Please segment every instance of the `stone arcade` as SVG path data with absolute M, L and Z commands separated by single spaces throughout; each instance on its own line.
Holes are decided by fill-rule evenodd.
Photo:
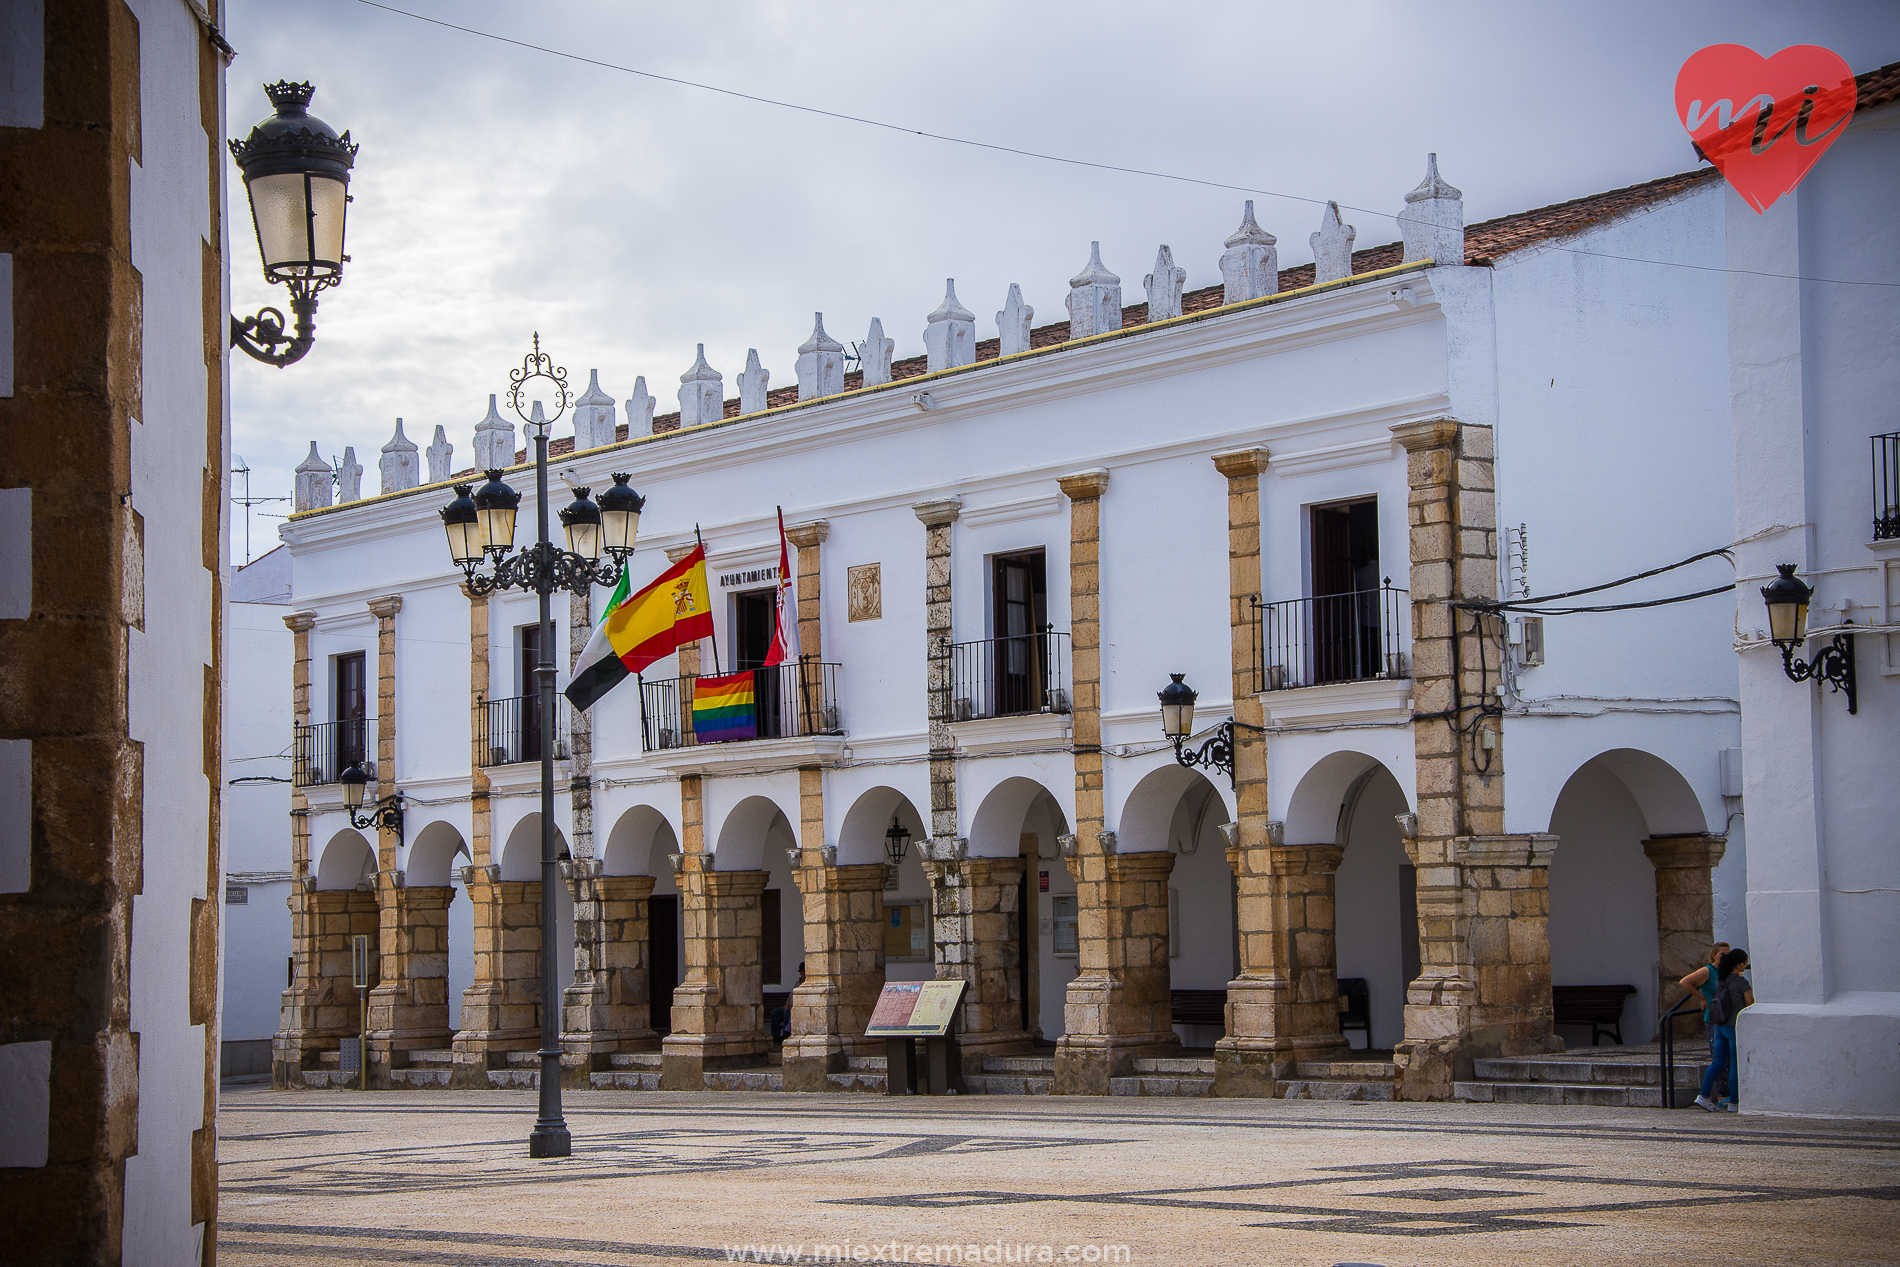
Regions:
M 398 426 L 382 462 L 383 495 L 334 505 L 329 467 L 314 446 L 285 535 L 294 560 L 298 782 L 292 814 L 296 973 L 273 1050 L 276 1086 L 328 1086 L 351 1020 L 347 938 L 371 932 L 381 948 L 368 1039 L 372 1086 L 528 1085 L 540 1006 L 561 1006 L 566 1073 L 575 1086 L 864 1090 L 882 1085 L 882 1042 L 860 1036 L 884 980 L 963 977 L 962 1072 L 972 1091 L 1490 1099 L 1482 1065 L 1591 1043 L 1553 1015 L 1552 985 L 1628 984 L 1621 1038 L 1644 1043 L 1714 936 L 1746 940 L 1741 816 L 1722 773 L 1741 737 L 1732 608 L 1721 598 L 1601 616 L 1502 617 L 1469 605 L 1596 584 L 1726 544 L 1733 538 L 1722 230 L 1726 189 L 1705 170 L 1471 226 L 1434 160 L 1404 203 L 1401 242 L 1353 250 L 1357 230 L 1328 205 L 1311 240 L 1319 264 L 1283 269 L 1250 204 L 1221 251 L 1161 247 L 1135 306 L 1093 243 L 1052 324 L 1033 327 L 1035 285 L 1010 286 L 987 341 L 950 280 L 921 332 L 926 355 L 896 362 L 879 319 L 848 361 L 818 315 L 790 386 L 774 387 L 756 351 L 732 400 L 701 345 L 666 415 L 639 377 L 620 424 L 595 371 L 555 463 L 575 487 L 630 469 L 648 502 L 634 582 L 657 575 L 705 530 L 723 670 L 753 666 L 781 503 L 794 547 L 803 664 L 760 672 L 759 738 L 696 743 L 689 696 L 715 649 L 694 644 L 543 736 L 522 711 L 535 632 L 523 599 L 467 597 L 446 558 L 435 512 L 449 489 L 416 485 L 416 454 Z M 567 890 L 556 929 L 540 929 L 533 763 L 547 743 L 559 760 Z M 1172 672 L 1200 692 L 1195 744 L 1231 716 L 1233 777 L 1181 766 L 1160 732 L 1155 694 Z M 368 839 L 344 822 L 335 769 L 357 753 L 374 758 L 376 794 L 406 797 L 407 828 Z M 475 433 L 477 466 L 520 466 L 515 435 L 491 404 Z M 1728 580 L 1721 558 L 1667 580 L 1610 595 L 1654 598 Z M 577 599 L 563 620 L 570 656 L 600 613 Z M 563 999 L 539 997 L 540 954 L 562 956 Z M 1221 279 L 1185 293 L 1178 258 Z M 782 1049 L 767 1034 L 775 1007 L 791 1017 Z M 1714 272 L 1635 266 L 1630 259 L 1676 259 Z M 887 832 L 916 842 L 893 864 Z

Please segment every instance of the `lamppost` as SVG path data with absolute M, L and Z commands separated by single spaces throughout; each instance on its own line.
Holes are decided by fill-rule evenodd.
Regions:
M 1184 674 L 1173 673 L 1169 684 L 1158 693 L 1161 709 L 1164 735 L 1172 741 L 1178 764 L 1190 768 L 1198 766 L 1228 773 L 1231 784 L 1235 778 L 1233 753 L 1236 727 L 1265 734 L 1265 729 L 1227 719 L 1215 728 L 1214 734 L 1197 750 L 1188 751 L 1184 744 L 1194 732 L 1194 711 L 1198 693 L 1184 683 Z
M 343 788 L 345 809 L 352 826 L 360 831 L 374 827 L 393 831 L 400 841 L 403 830 L 402 796 L 399 792 L 378 800 L 368 815 L 358 813 L 364 807 L 366 787 L 371 778 L 362 763 L 353 763 L 338 775 L 338 782 Z
M 286 334 L 283 312 L 271 306 L 242 321 L 231 317 L 231 343 L 257 360 L 282 368 L 300 359 L 312 346 L 318 291 L 338 283 L 348 257 L 344 252 L 347 187 L 358 146 L 306 111 L 315 90 L 311 84 L 282 81 L 264 86 L 276 112 L 254 127 L 245 141 L 229 141 L 229 148 L 243 173 L 266 281 L 289 287 L 295 332 Z
M 1796 564 L 1778 564 L 1779 577 L 1761 590 L 1769 613 L 1771 638 L 1782 651 L 1784 670 L 1790 681 L 1801 682 L 1815 679 L 1826 681 L 1834 691 L 1846 694 L 1849 714 L 1857 714 L 1857 693 L 1854 640 L 1850 633 L 1838 633 L 1830 644 L 1819 649 L 1812 660 L 1798 658 L 1796 652 L 1806 640 L 1807 613 L 1813 589 L 1795 576 Z
M 511 375 L 507 401 L 535 441 L 537 539 L 534 545 L 512 555 L 519 494 L 502 481 L 502 469 L 486 470 L 487 482 L 471 494 L 470 484 L 455 485 L 456 498 L 440 511 L 454 561 L 463 571 L 472 596 L 512 588 L 536 593 L 539 601 L 539 659 L 534 672 L 539 691 L 542 896 L 541 1027 L 539 1117 L 528 1140 L 531 1158 L 565 1157 L 571 1154 L 571 1137 L 562 1115 L 560 1082 L 558 953 L 552 941 L 557 922 L 558 855 L 554 819 L 553 739 L 555 720 L 554 635 L 550 599 L 559 590 L 585 595 L 592 584 L 616 585 L 633 549 L 644 500 L 628 486 L 629 474 L 614 474 L 615 485 L 595 504 L 584 487 L 560 516 L 569 549 L 556 549 L 549 537 L 547 454 L 550 431 L 572 402 L 565 375 L 540 348 L 537 332 L 533 351 Z M 553 387 L 554 415 L 545 418 L 539 399 L 524 413 L 523 388 L 534 379 L 545 379 Z M 492 558 L 491 574 L 478 572 L 484 558 Z M 603 548 L 611 561 L 601 562 Z

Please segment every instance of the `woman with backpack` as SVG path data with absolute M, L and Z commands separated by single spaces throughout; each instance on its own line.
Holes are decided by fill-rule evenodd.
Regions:
M 1728 1111 L 1737 1111 L 1739 1102 L 1739 1079 L 1735 1026 L 1739 1012 L 1754 1002 L 1752 991 L 1740 971 L 1749 965 L 1748 954 L 1738 947 L 1723 954 L 1716 964 L 1716 988 L 1708 1007 L 1711 1054 L 1710 1064 L 1704 1076 L 1696 1104 L 1708 1111 L 1720 1111 L 1722 1107 L 1710 1096 L 1719 1077 L 1726 1076 L 1729 1093 Z

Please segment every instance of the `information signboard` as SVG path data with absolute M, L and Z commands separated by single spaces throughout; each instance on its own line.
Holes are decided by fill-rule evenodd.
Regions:
M 948 1034 L 966 983 L 960 979 L 907 982 L 889 982 L 884 985 L 865 1033 L 866 1037 L 943 1037 Z

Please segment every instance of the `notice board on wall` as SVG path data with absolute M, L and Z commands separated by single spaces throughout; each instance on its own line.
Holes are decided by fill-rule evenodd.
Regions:
M 865 1033 L 866 1037 L 942 1037 L 948 1034 L 966 983 L 960 979 L 910 982 L 887 982 L 883 987 Z

